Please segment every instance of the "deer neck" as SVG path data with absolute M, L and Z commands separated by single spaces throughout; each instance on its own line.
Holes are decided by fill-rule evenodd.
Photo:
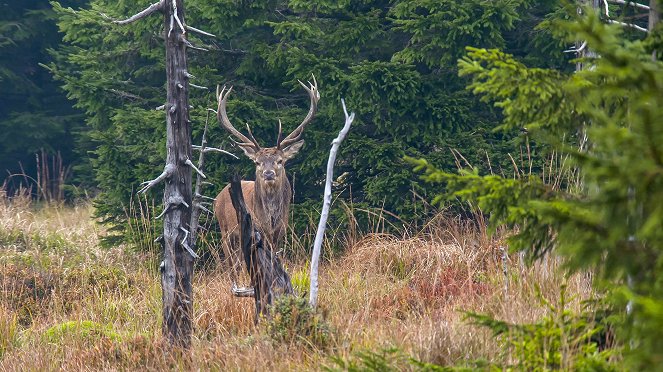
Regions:
M 276 245 L 285 232 L 285 227 L 287 224 L 288 214 L 292 193 L 290 188 L 290 184 L 285 174 L 281 181 L 271 185 L 264 184 L 264 181 L 256 181 L 255 185 L 254 200 L 254 213 L 256 216 L 256 222 L 260 229 L 266 233 L 271 241 L 272 245 Z

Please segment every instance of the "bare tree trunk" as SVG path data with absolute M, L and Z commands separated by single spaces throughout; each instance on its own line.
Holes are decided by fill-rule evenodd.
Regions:
M 648 30 L 651 32 L 654 28 L 660 21 L 660 9 L 659 5 L 658 0 L 650 0 L 649 7 L 650 7 L 648 23 Z
M 158 13 L 163 13 L 166 53 L 167 99 L 165 105 L 167 137 L 167 159 L 163 172 L 155 179 L 144 182 L 138 193 L 144 193 L 161 182 L 166 182 L 163 200 L 164 232 L 156 241 L 160 242 L 164 250 L 164 258 L 161 265 L 162 283 L 162 310 L 163 314 L 162 333 L 171 345 L 188 348 L 191 342 L 193 305 L 192 288 L 193 260 L 198 257 L 192 248 L 194 246 L 199 213 L 202 206 L 200 198 L 193 204 L 191 187 L 192 169 L 197 171 L 199 177 L 206 178 L 191 160 L 192 146 L 188 96 L 189 80 L 188 65 L 186 55 L 187 48 L 204 49 L 195 47 L 186 38 L 186 30 L 213 37 L 214 35 L 186 25 L 184 15 L 184 0 L 160 0 L 141 11 L 126 19 L 112 21 L 116 24 L 126 25 Z M 199 164 L 204 162 L 205 140 L 204 135 Z M 204 89 L 208 88 L 192 85 Z
M 648 28 L 650 34 L 660 21 L 661 16 L 660 11 L 660 6 L 658 2 L 660 0 L 650 0 L 649 6 L 650 8 L 649 13 L 648 24 Z M 652 51 L 652 60 L 656 61 L 657 57 L 657 50 Z
M 163 309 L 163 317 L 162 332 L 171 344 L 186 348 L 190 346 L 192 330 L 192 316 L 193 302 L 192 293 L 193 255 L 189 243 L 192 236 L 188 230 L 191 219 L 192 192 L 191 188 L 192 170 L 189 165 L 191 156 L 191 129 L 189 114 L 187 64 L 185 38 L 183 27 L 179 27 L 184 21 L 184 9 L 183 0 L 166 0 L 164 4 L 164 21 L 166 37 L 166 53 L 167 99 L 165 108 L 167 129 L 167 157 L 166 168 L 173 170 L 165 185 L 164 200 L 165 215 L 164 220 L 164 264 L 162 273 Z
M 279 259 L 269 246 L 267 240 L 262 238 L 261 233 L 255 229 L 251 216 L 245 204 L 241 187 L 241 179 L 236 175 L 232 178 L 230 190 L 232 204 L 235 209 L 240 228 L 240 242 L 246 265 L 251 279 L 251 283 L 254 289 L 255 306 L 256 310 L 255 317 L 256 323 L 263 316 L 269 316 L 268 308 L 278 296 L 287 295 L 294 295 L 290 277 L 285 271 Z
M 309 303 L 312 307 L 316 307 L 317 303 L 318 289 L 318 269 L 322 243 L 325 231 L 331 203 L 331 192 L 335 159 L 341 143 L 344 139 L 349 131 L 355 116 L 354 112 L 350 114 L 348 114 L 344 100 L 341 99 L 343 109 L 345 117 L 345 123 L 336 139 L 333 140 L 327 165 L 327 171 L 325 187 L 323 199 L 323 207 L 315 238 L 311 261 L 310 278 L 310 292 Z

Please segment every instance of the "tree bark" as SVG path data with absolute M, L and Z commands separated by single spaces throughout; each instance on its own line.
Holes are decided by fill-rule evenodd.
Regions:
M 184 9 L 183 0 L 166 0 L 164 4 L 164 18 L 166 45 L 167 100 L 165 105 L 167 132 L 167 167 L 171 166 L 174 171 L 166 181 L 164 196 L 164 207 L 166 211 L 164 218 L 164 263 L 162 273 L 162 291 L 163 318 L 162 331 L 166 339 L 173 345 L 185 348 L 190 346 L 192 330 L 192 313 L 193 305 L 192 290 L 193 258 L 190 244 L 193 234 L 189 234 L 189 224 L 191 220 L 192 193 L 191 189 L 192 169 L 185 162 L 191 158 L 191 127 L 189 117 L 187 65 L 185 36 L 179 24 L 184 22 Z
M 654 28 L 660 21 L 660 9 L 659 5 L 658 0 L 650 0 L 649 6 L 650 8 L 648 22 L 648 29 L 650 33 Z
M 236 212 L 240 228 L 240 242 L 244 258 L 254 291 L 255 305 L 255 321 L 258 322 L 261 316 L 269 316 L 268 308 L 278 296 L 287 295 L 295 295 L 289 275 L 285 271 L 280 261 L 269 246 L 267 240 L 262 239 L 262 233 L 256 229 L 245 203 L 241 187 L 241 180 L 236 174 L 231 181 L 230 190 L 231 200 Z

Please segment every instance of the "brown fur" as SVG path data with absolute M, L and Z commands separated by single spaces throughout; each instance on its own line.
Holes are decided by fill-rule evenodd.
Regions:
M 275 148 L 266 148 L 254 153 L 245 149 L 246 155 L 256 163 L 256 181 L 242 181 L 242 192 L 249 212 L 252 216 L 257 229 L 262 233 L 270 249 L 275 250 L 282 242 L 285 235 L 288 223 L 288 216 L 292 195 L 291 186 L 287 178 L 284 166 L 286 161 L 296 154 L 303 142 L 299 142 L 283 150 Z M 230 196 L 230 185 L 227 185 L 216 198 L 214 205 L 214 213 L 219 222 L 220 229 L 223 236 L 223 248 L 226 259 L 230 266 L 231 277 L 234 282 L 241 273 L 242 259 L 243 261 L 239 239 L 238 223 L 235 210 L 232 204 Z M 273 181 L 269 181 L 265 175 L 273 171 Z

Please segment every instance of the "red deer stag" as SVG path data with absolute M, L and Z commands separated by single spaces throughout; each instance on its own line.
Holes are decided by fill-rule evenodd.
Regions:
M 247 124 L 248 137 L 239 132 L 231 123 L 227 115 L 226 109 L 227 99 L 233 88 L 217 90 L 218 103 L 217 118 L 222 127 L 240 141 L 236 144 L 243 149 L 245 155 L 255 163 L 255 181 L 241 181 L 242 192 L 248 209 L 258 230 L 262 233 L 267 244 L 273 249 L 281 243 L 286 232 L 289 211 L 292 194 L 291 186 L 286 175 L 284 166 L 287 161 L 295 156 L 305 142 L 300 138 L 306 126 L 312 121 L 317 111 L 317 104 L 320 97 L 314 75 L 313 82 L 307 86 L 300 81 L 310 97 L 310 108 L 305 120 L 290 134 L 283 139 L 280 119 L 276 147 L 263 148 L 259 145 Z M 223 248 L 233 283 L 233 292 L 237 295 L 248 295 L 252 292 L 250 288 L 238 289 L 236 283 L 242 266 L 243 258 L 239 241 L 238 222 L 230 197 L 230 185 L 227 185 L 216 198 L 214 205 L 214 212 L 219 224 L 223 239 Z

